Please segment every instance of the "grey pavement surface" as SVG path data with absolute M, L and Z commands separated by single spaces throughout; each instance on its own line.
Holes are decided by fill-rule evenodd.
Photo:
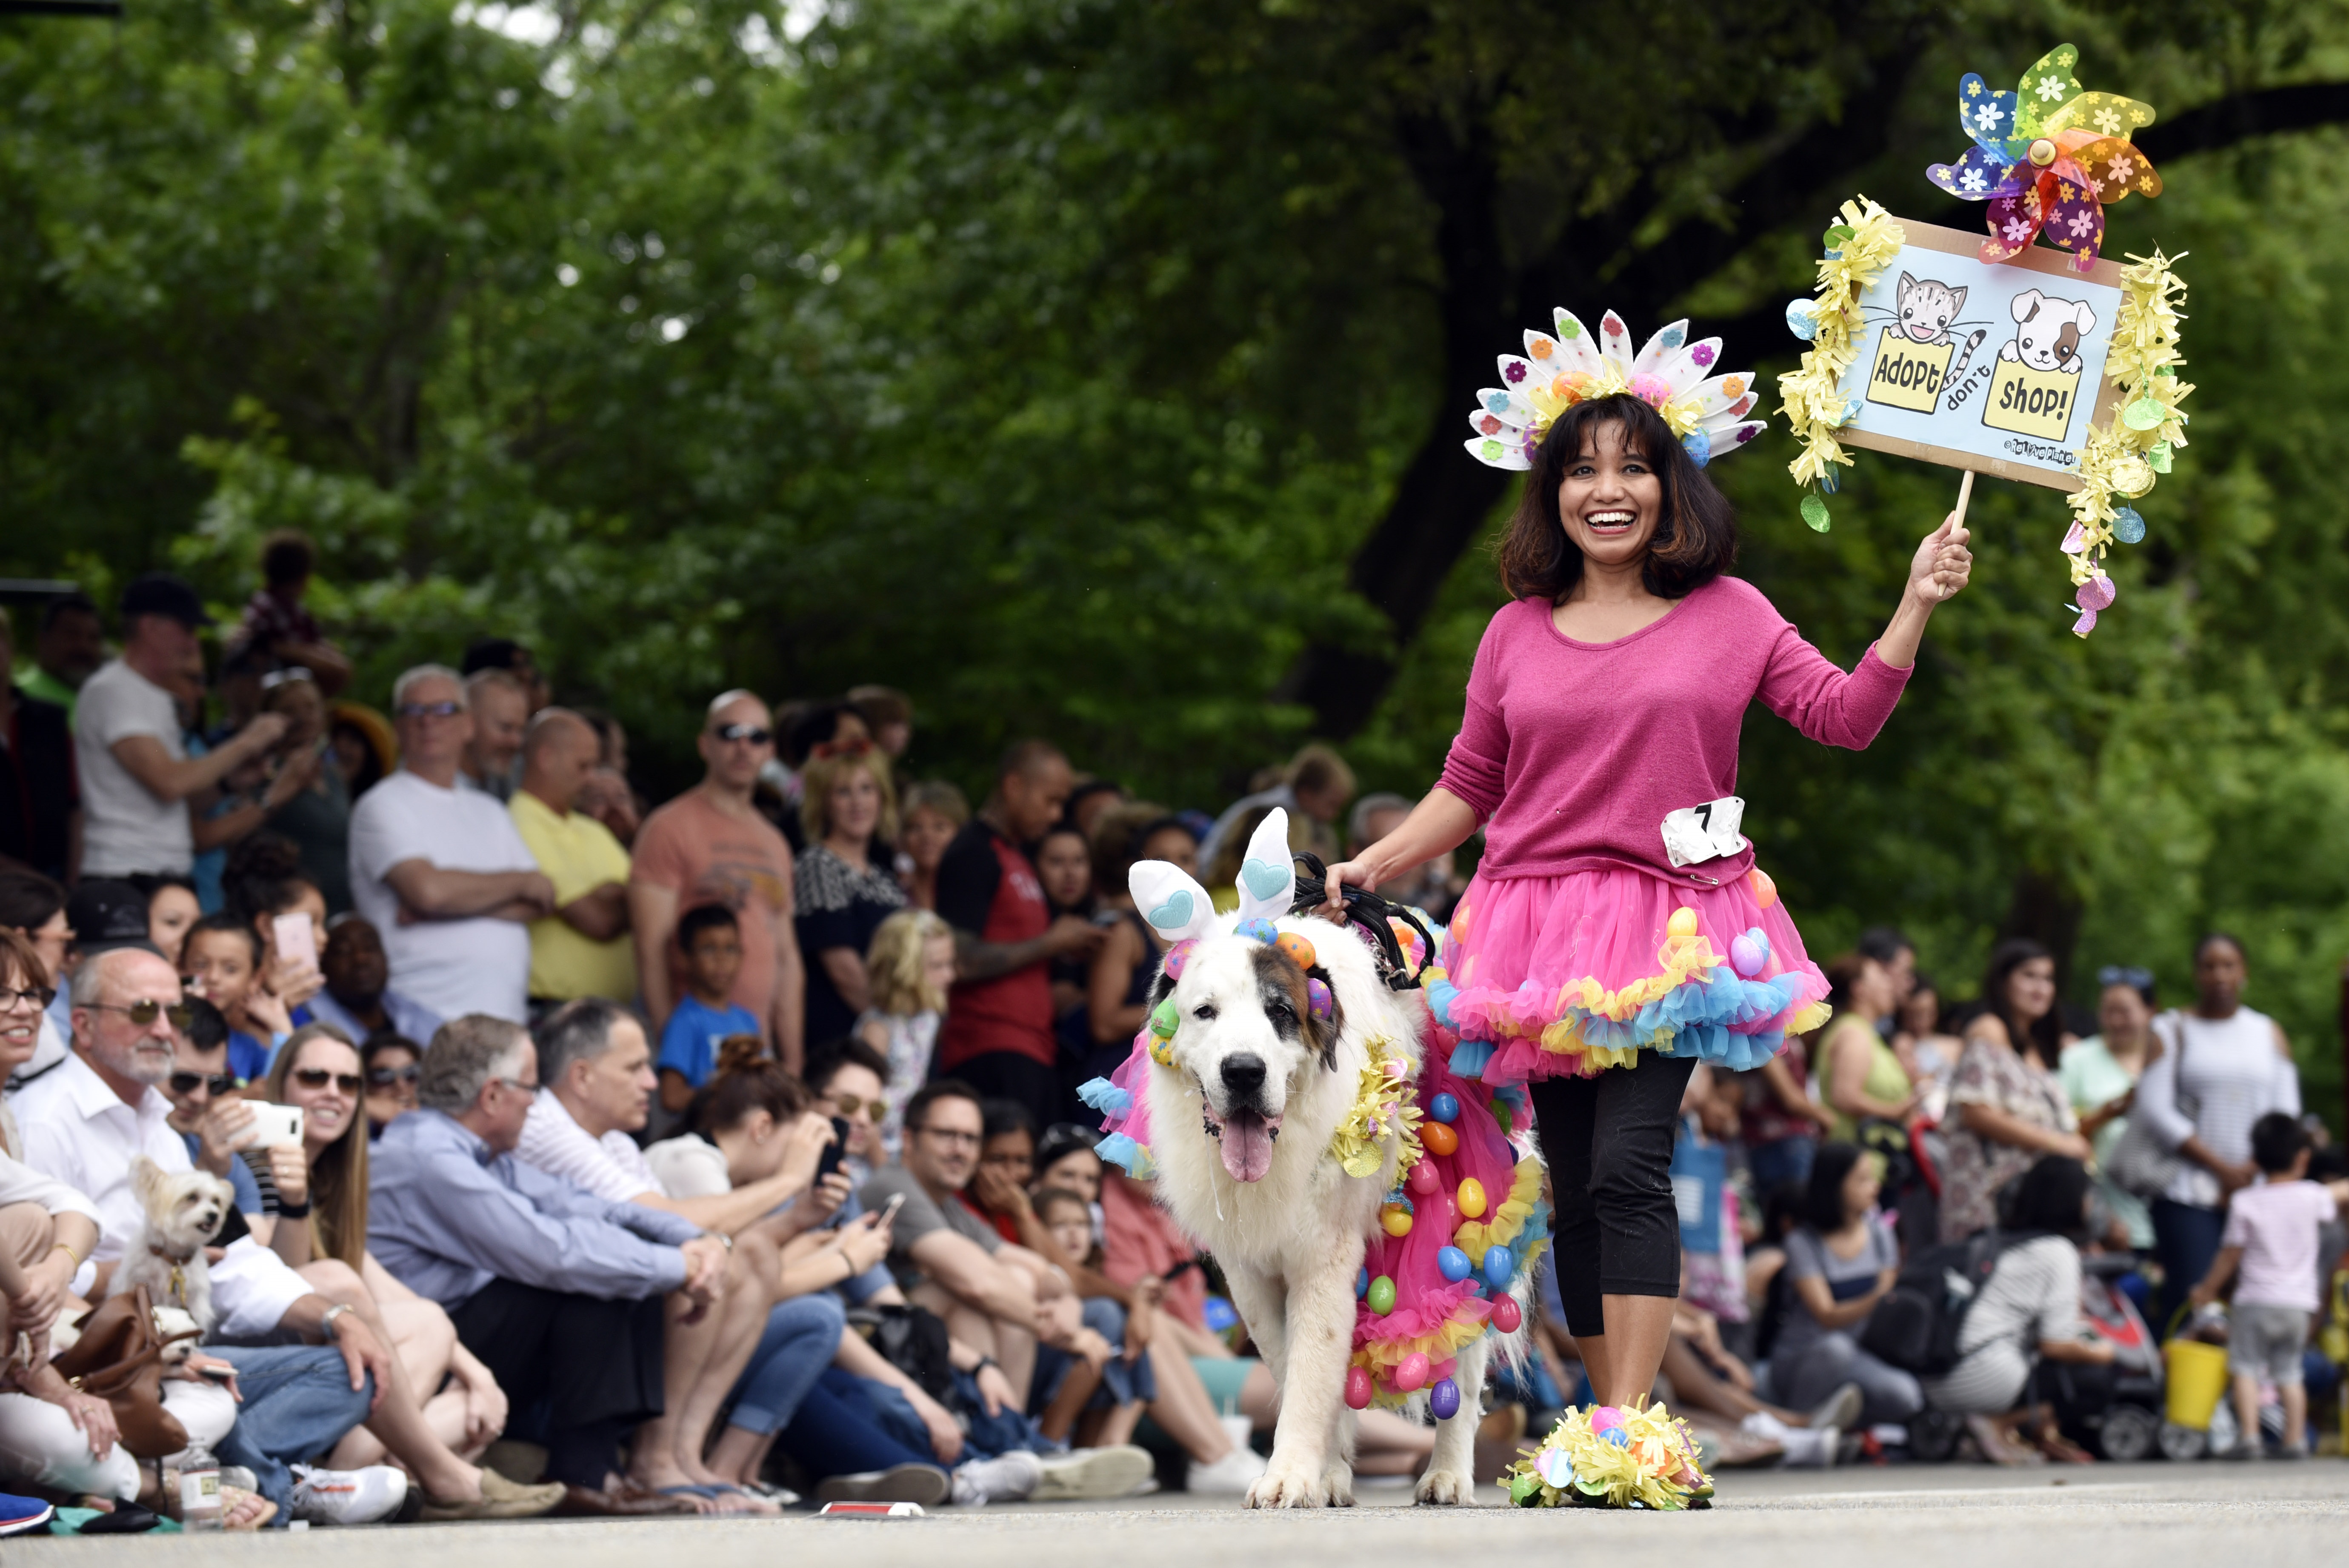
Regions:
M 2349 1558 L 2349 1461 L 2321 1460 L 2297 1465 L 2154 1464 L 2009 1470 L 1961 1465 L 1729 1475 L 1713 1511 L 1681 1515 L 1514 1510 L 1496 1505 L 1471 1510 L 1411 1509 L 1403 1488 L 1365 1488 L 1360 1508 L 1323 1512 L 1250 1513 L 1230 1500 L 1165 1496 L 1124 1502 L 946 1511 L 919 1521 L 849 1522 L 795 1515 L 774 1521 L 556 1522 L 125 1539 L 16 1538 L 1 1548 L 16 1568 L 509 1568 L 560 1563 L 564 1568 L 771 1568 L 777 1562 L 849 1568 L 1431 1568 L 1455 1563 L 1553 1564 L 1593 1553 L 1592 1568 L 1680 1568 L 1683 1563 L 1785 1568 L 2027 1568 L 2123 1563 L 2152 1568 L 2336 1568 Z

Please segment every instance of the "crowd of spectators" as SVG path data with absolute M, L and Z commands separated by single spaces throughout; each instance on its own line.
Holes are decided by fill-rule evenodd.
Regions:
M 1271 809 L 1288 810 L 1294 848 L 1335 861 L 1391 832 L 1413 801 L 1368 793 L 1330 748 L 1309 745 L 1216 816 L 1139 800 L 1038 739 L 1010 747 L 975 810 L 952 783 L 905 776 L 915 709 L 884 686 L 777 708 L 748 690 L 716 695 L 698 723 L 699 780 L 655 809 L 631 782 L 625 730 L 595 708 L 563 705 L 526 645 L 495 638 L 398 675 L 380 712 L 352 690 L 352 664 L 306 611 L 307 542 L 282 535 L 207 676 L 205 605 L 185 582 L 151 573 L 125 589 L 113 655 L 89 600 L 50 601 L 23 670 L 0 615 L 0 1043 L 13 1117 L 0 1112 L 0 1295 L 21 1349 L 0 1398 L 0 1479 L 118 1529 L 181 1507 L 177 1476 L 220 1468 L 229 1526 L 534 1514 L 767 1513 L 813 1495 L 943 1504 L 1247 1488 L 1278 1402 L 1204 1257 L 1140 1183 L 1100 1161 L 1077 1087 L 1125 1057 L 1164 950 L 1125 890 L 1137 859 L 1181 864 L 1230 907 L 1239 849 Z M 2242 952 L 2224 936 L 2201 945 L 2195 1006 L 2157 1014 L 2149 975 L 2106 971 L 2093 1037 L 2069 1028 L 2051 954 L 2025 941 L 2000 945 L 1976 1003 L 1948 1008 L 1902 937 L 1879 929 L 1831 965 L 1833 1020 L 1756 1073 L 1695 1075 L 1674 1164 L 1688 1276 L 1661 1385 L 1722 1463 L 1831 1463 L 1857 1450 L 1925 1453 L 1936 1421 L 1963 1427 L 1985 1459 L 2078 1458 L 2112 1392 L 2108 1350 L 2081 1318 L 2082 1252 L 2124 1260 L 2123 1289 L 2148 1313 L 2250 1293 L 2249 1424 L 2271 1382 L 2301 1444 L 2308 1409 L 2282 1346 L 2317 1305 L 2273 1226 L 2315 1199 L 2241 1200 L 2304 1166 L 2292 1063 L 2275 1025 L 2241 1005 Z M 218 1209 L 196 1327 L 151 1392 L 169 1444 L 49 1365 L 180 1201 L 204 1202 Z M 1878 1329 L 1908 1266 L 1988 1235 L 1982 1291 L 1941 1363 L 1902 1365 Z M 1547 1274 L 1532 1361 L 1501 1375 L 1479 1452 L 1495 1465 L 1583 1384 Z M 1428 1428 L 1375 1410 L 1362 1418 L 1358 1472 L 1408 1477 L 1432 1451 Z M 1379 891 L 1445 920 L 1464 882 L 1447 856 Z

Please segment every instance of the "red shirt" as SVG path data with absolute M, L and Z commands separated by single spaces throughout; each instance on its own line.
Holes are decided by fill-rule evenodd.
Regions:
M 1021 849 L 981 819 L 968 823 L 949 846 L 936 873 L 936 912 L 952 926 L 990 944 L 1019 944 L 1042 936 L 1051 921 L 1039 875 Z M 1048 960 L 990 979 L 954 984 L 938 1044 L 940 1068 L 949 1070 L 976 1057 L 1002 1051 L 1023 1055 L 1050 1067 L 1057 1062 Z

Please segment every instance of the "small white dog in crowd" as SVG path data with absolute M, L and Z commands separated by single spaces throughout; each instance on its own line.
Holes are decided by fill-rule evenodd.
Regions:
M 109 1282 L 109 1295 L 125 1293 L 142 1284 L 150 1288 L 160 1331 L 166 1338 L 191 1326 L 208 1334 L 215 1320 L 205 1246 L 222 1227 L 233 1199 L 229 1182 L 202 1171 L 168 1172 L 143 1156 L 132 1167 L 133 1186 L 144 1212 L 143 1227 L 131 1239 Z M 182 1359 L 194 1339 L 181 1339 L 171 1359 Z

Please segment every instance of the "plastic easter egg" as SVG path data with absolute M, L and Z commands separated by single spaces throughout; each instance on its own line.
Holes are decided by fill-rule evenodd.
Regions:
M 1479 1219 L 1486 1212 L 1487 1198 L 1481 1182 L 1471 1177 L 1461 1181 L 1455 1194 L 1455 1202 L 1459 1213 L 1469 1219 Z
M 1438 1268 L 1447 1282 L 1457 1283 L 1466 1278 L 1472 1271 L 1473 1265 L 1467 1253 L 1458 1247 L 1447 1245 L 1440 1250 L 1437 1255 Z
M 1505 1334 L 1516 1332 L 1523 1321 L 1522 1310 L 1513 1295 L 1502 1295 L 1494 1299 L 1490 1321 L 1494 1327 Z
M 1758 976 L 1768 962 L 1771 950 L 1767 936 L 1757 926 L 1732 940 L 1730 953 L 1732 966 L 1741 975 L 1749 979 Z
M 1785 314 L 1787 329 L 1798 338 L 1806 342 L 1815 339 L 1817 325 L 1814 311 L 1815 300 L 1807 295 L 1795 297 L 1787 303 Z
M 1344 1401 L 1349 1408 L 1357 1410 L 1364 1409 L 1370 1405 L 1372 1396 L 1372 1382 L 1369 1372 L 1361 1367 L 1349 1367 L 1344 1378 Z
M 1506 1287 L 1514 1273 L 1516 1266 L 1516 1256 L 1507 1245 L 1495 1245 L 1487 1249 L 1484 1256 L 1482 1271 L 1486 1281 L 1495 1288 Z
M 1170 1038 L 1152 1035 L 1147 1051 L 1152 1061 L 1161 1067 L 1171 1068 L 1174 1065 Z
M 1630 1440 L 1630 1433 L 1626 1428 L 1619 1426 L 1606 1429 L 1600 1435 L 1605 1440 L 1613 1446 L 1619 1448 L 1629 1448 Z
M 1413 1392 L 1425 1385 L 1430 1372 L 1430 1360 L 1423 1353 L 1414 1352 L 1403 1357 L 1395 1367 L 1391 1379 L 1394 1387 L 1404 1393 Z
M 1689 431 L 1682 438 L 1682 444 L 1692 462 L 1701 469 L 1708 464 L 1712 452 L 1711 436 L 1707 430 L 1701 427 Z
M 2123 507 L 2116 510 L 2112 525 L 2113 534 L 2120 542 L 2133 544 L 2141 542 L 2146 534 L 2147 527 L 2144 518 L 2134 508 Z
M 1169 1038 L 1175 1033 L 1179 1024 L 1179 1014 L 1171 996 L 1161 1001 L 1150 1016 L 1150 1030 L 1161 1038 Z
M 1334 998 L 1329 985 L 1320 979 L 1309 977 L 1307 984 L 1309 1010 L 1314 1016 L 1326 1019 L 1331 1016 L 1334 1009 Z
M 1424 1123 L 1419 1130 L 1422 1142 L 1430 1152 L 1441 1156 L 1448 1156 L 1455 1153 L 1459 1146 L 1459 1139 L 1453 1128 L 1440 1121 Z
M 1450 1419 L 1458 1414 L 1462 1403 L 1458 1385 L 1450 1377 L 1437 1379 L 1430 1390 L 1430 1410 L 1437 1419 Z
M 1389 1236 L 1400 1239 L 1409 1234 L 1413 1227 L 1413 1220 L 1412 1213 L 1399 1207 L 1387 1207 L 1381 1211 L 1381 1224 Z
M 1359 1299 L 1366 1295 L 1371 1281 L 1371 1277 L 1366 1264 L 1358 1271 L 1355 1293 Z
M 1694 909 L 1684 907 L 1674 910 L 1667 923 L 1667 935 L 1678 938 L 1687 938 L 1696 936 L 1699 929 L 1699 918 Z
M 1440 1180 L 1431 1165 L 1423 1161 L 1414 1164 L 1404 1182 L 1409 1191 L 1424 1196 L 1437 1191 Z
M 1513 1135 L 1514 1128 L 1513 1124 L 1514 1115 L 1513 1109 L 1507 1101 L 1495 1097 L 1489 1108 L 1501 1132 L 1506 1136 Z
M 1169 948 L 1163 961 L 1163 969 L 1168 979 L 1179 979 L 1184 968 L 1195 948 L 1195 940 L 1186 938 Z
M 1777 892 L 1773 880 L 1757 866 L 1749 871 L 1748 879 L 1749 885 L 1759 906 L 1766 910 L 1777 902 Z
M 1374 1315 L 1384 1315 L 1393 1311 L 1396 1292 L 1394 1283 L 1391 1276 L 1381 1275 L 1371 1280 L 1364 1297 Z
M 1541 1480 L 1537 1474 L 1528 1472 L 1514 1474 L 1508 1480 L 1508 1492 L 1513 1503 L 1525 1505 L 1540 1491 Z
M 1313 943 L 1302 934 L 1291 932 L 1281 934 L 1273 941 L 1273 947 L 1293 960 L 1300 968 L 1311 968 L 1317 962 L 1317 954 Z
M 1427 1108 L 1429 1117 L 1435 1122 L 1451 1125 L 1456 1119 L 1461 1109 L 1459 1100 L 1449 1092 L 1440 1092 L 1432 1098 Z
M 1588 1423 L 1590 1429 L 1595 1432 L 1623 1426 L 1623 1418 L 1619 1409 L 1610 1406 L 1599 1405 L 1593 1408 Z
M 1541 1479 L 1554 1489 L 1563 1490 L 1575 1480 L 1570 1459 L 1562 1449 L 1546 1448 L 1536 1458 L 1536 1467 Z

